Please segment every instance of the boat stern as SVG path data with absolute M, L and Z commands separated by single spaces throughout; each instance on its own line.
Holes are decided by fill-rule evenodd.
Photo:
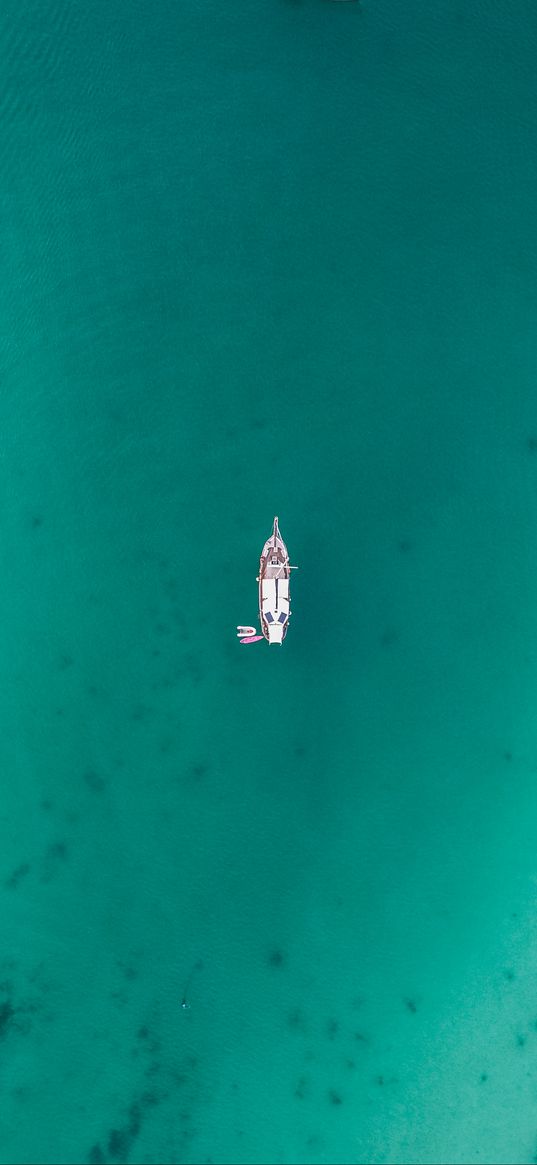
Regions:
M 284 627 L 280 624 L 274 623 L 268 625 L 268 640 L 269 644 L 283 644 L 284 632 Z

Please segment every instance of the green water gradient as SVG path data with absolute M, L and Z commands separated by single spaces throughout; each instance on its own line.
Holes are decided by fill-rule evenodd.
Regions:
M 349 5 L 320 0 L 4 0 L 0 17 L 1 190 L 0 343 L 0 770 L 2 774 L 0 1012 L 2 1083 L 0 1162 L 79 1163 L 532 1162 L 537 1151 L 536 857 L 537 691 L 537 167 L 536 8 L 529 0 L 367 0 Z M 235 627 L 256 622 L 258 557 L 276 513 L 293 562 L 291 627 L 282 650 L 239 646 Z

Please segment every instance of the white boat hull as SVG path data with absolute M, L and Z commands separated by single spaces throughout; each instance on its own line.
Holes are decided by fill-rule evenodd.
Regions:
M 264 544 L 260 559 L 260 567 L 258 579 L 259 587 L 259 612 L 262 634 L 270 644 L 278 643 L 282 644 L 287 632 L 291 612 L 290 607 L 290 571 L 297 568 L 290 566 L 288 551 L 279 531 L 277 518 L 275 516 L 271 535 Z

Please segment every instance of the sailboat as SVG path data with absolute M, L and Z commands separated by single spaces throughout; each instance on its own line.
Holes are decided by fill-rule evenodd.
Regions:
M 239 626 L 237 630 L 242 643 L 258 642 L 263 637 L 271 644 L 283 644 L 287 631 L 291 613 L 289 585 L 291 570 L 298 568 L 290 565 L 288 550 L 279 531 L 278 516 L 274 518 L 272 533 L 265 543 L 261 552 L 259 574 L 256 580 L 259 585 L 259 613 L 262 635 L 256 635 L 256 628 Z

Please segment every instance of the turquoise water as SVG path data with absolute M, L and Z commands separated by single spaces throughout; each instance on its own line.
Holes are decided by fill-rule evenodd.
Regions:
M 72 1163 L 533 1162 L 537 1155 L 536 830 L 537 718 L 537 148 L 537 13 L 531 0 L 365 0 L 359 5 L 310 0 L 5 1 L 0 15 L 2 212 L 0 403 L 1 668 L 1 1162 Z M 291 627 L 282 651 L 238 645 L 236 624 L 256 622 L 258 557 L 276 513 L 293 562 Z

